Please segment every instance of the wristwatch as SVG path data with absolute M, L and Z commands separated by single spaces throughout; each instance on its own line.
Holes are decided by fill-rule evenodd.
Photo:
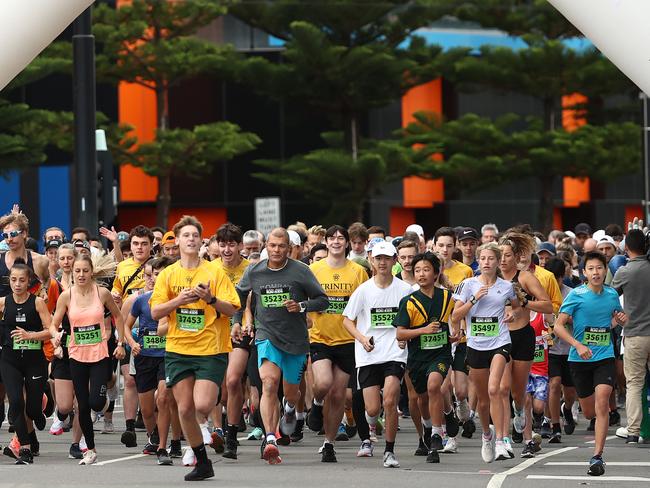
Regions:
M 300 309 L 300 313 L 304 313 L 306 310 L 306 302 L 302 301 L 303 302 L 299 302 Z
M 117 342 L 117 347 L 124 347 L 124 343 L 122 341 L 118 341 L 120 342 Z
M 472 303 L 472 305 L 475 305 L 477 302 L 478 301 L 474 295 L 471 295 L 469 299 L 470 303 Z
M 207 303 L 208 305 L 212 305 L 216 303 L 217 301 L 217 297 L 215 296 L 213 296 L 211 300 L 208 302 Z

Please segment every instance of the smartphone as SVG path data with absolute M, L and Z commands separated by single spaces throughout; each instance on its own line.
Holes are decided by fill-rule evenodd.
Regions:
M 375 345 L 374 336 L 371 336 L 369 340 L 369 343 L 374 347 Z

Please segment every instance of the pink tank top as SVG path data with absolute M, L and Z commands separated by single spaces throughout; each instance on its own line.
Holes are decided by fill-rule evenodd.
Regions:
M 86 363 L 97 362 L 108 357 L 107 331 L 104 326 L 104 307 L 99 296 L 99 289 L 95 285 L 94 299 L 89 307 L 81 307 L 76 303 L 75 298 L 77 287 L 72 286 L 70 290 L 70 302 L 67 313 L 69 320 L 71 334 L 68 349 L 69 357 L 77 361 Z

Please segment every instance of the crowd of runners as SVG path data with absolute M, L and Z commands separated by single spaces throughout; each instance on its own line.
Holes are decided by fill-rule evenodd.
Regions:
M 650 272 L 645 231 L 637 220 L 624 230 L 616 224 L 595 232 L 586 224 L 544 235 L 523 224 L 500 232 L 496 226 L 440 228 L 430 237 L 415 223 L 393 238 L 378 226 L 305 226 L 302 222 L 264 234 L 227 223 L 216 229 L 204 229 L 198 219 L 186 215 L 169 230 L 138 225 L 127 233 L 101 227 L 98 235 L 78 227 L 68 237 L 60 228 L 50 227 L 42 237 L 43 254 L 39 254 L 26 216 L 16 207 L 0 219 L 1 394 L 7 396 L 10 433 L 3 453 L 19 464 L 31 464 L 40 451 L 36 431 L 72 435 L 69 456 L 85 466 L 97 462 L 94 427 L 103 422 L 102 433 L 114 432 L 112 412 L 121 389 L 125 420 L 120 442 L 155 457 L 159 465 L 172 465 L 174 457 L 192 468 L 184 480 L 199 480 L 215 476 L 207 447 L 234 461 L 238 456 L 238 433 L 252 429 L 247 438 L 261 440 L 260 457 L 271 465 L 281 463 L 280 447 L 302 441 L 306 429 L 322 435 L 321 462 L 337 463 L 336 443 L 359 436 L 358 457 L 372 457 L 382 435 L 384 468 L 400 467 L 395 451 L 400 421 L 411 418 L 419 437 L 415 456 L 426 456 L 427 463 L 440 463 L 442 453 L 457 453 L 466 437 L 481 436 L 480 458 L 486 463 L 536 455 L 545 443 L 558 444 L 574 432 L 579 414 L 596 439 L 587 474 L 598 476 L 605 472 L 603 454 L 608 427 L 620 425 L 619 408 L 627 408 L 627 443 L 638 443 L 642 416 L 641 398 L 650 357 L 650 307 L 645 296 L 650 286 Z M 146 439 L 138 439 L 137 425 L 146 430 Z M 480 456 L 467 447 L 463 456 Z

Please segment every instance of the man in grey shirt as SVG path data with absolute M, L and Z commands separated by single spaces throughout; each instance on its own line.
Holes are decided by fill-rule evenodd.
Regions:
M 624 294 L 624 311 L 630 319 L 624 329 L 624 371 L 626 379 L 627 393 L 626 399 L 627 427 L 627 438 L 626 443 L 638 443 L 643 413 L 642 408 L 642 396 L 644 388 L 647 368 L 650 364 L 650 303 L 648 299 L 648 290 L 650 290 L 650 263 L 645 254 L 645 235 L 641 230 L 635 229 L 628 232 L 625 241 L 626 251 L 630 258 L 629 262 L 624 266 L 618 269 L 611 284 L 620 294 Z
M 309 348 L 308 330 L 306 312 L 321 312 L 329 306 L 328 298 L 310 269 L 302 263 L 289 258 L 290 243 L 288 232 L 283 228 L 276 228 L 269 234 L 267 245 L 268 259 L 248 267 L 236 288 L 243 303 L 252 292 L 251 303 L 254 313 L 256 326 L 255 339 L 258 355 L 258 364 L 262 386 L 260 411 L 267 435 L 262 445 L 262 457 L 271 464 L 281 463 L 275 435 L 279 417 L 277 396 L 280 379 L 283 378 L 283 389 L 286 403 L 280 426 L 281 434 L 292 435 L 296 425 L 295 406 L 300 397 L 299 386 Z M 233 319 L 241 324 L 242 313 L 237 313 Z

